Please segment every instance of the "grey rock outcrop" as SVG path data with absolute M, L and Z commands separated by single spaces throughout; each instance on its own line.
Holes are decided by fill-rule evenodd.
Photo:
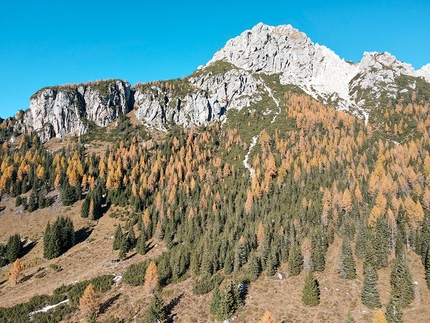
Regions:
M 100 126 L 105 126 L 114 120 L 122 113 L 127 113 L 129 110 L 130 94 L 130 84 L 119 80 L 112 80 L 108 81 L 101 81 L 84 84 L 63 86 L 48 87 L 40 90 L 33 95 L 30 100 L 30 107 L 27 111 L 24 117 L 24 123 L 26 127 L 38 133 L 42 143 L 53 137 L 62 137 L 68 134 L 74 133 L 78 135 L 84 134 L 88 128 L 87 121 L 91 121 Z
M 221 73 L 213 73 L 210 68 L 200 70 L 187 79 L 178 81 L 171 84 L 138 84 L 134 86 L 134 110 L 137 118 L 158 129 L 165 129 L 166 124 L 178 124 L 186 127 L 198 125 L 205 125 L 209 122 L 223 120 L 228 109 L 240 109 L 260 100 L 257 89 L 259 82 L 249 72 L 232 67 Z
M 347 62 L 340 58 L 332 51 L 324 46 L 314 44 L 304 33 L 300 32 L 289 25 L 283 25 L 276 27 L 268 26 L 260 23 L 253 28 L 244 32 L 239 36 L 228 41 L 224 47 L 216 53 L 206 66 L 210 65 L 217 61 L 226 61 L 238 67 L 249 70 L 255 73 L 264 73 L 269 74 L 280 73 L 280 80 L 282 84 L 293 84 L 301 87 L 304 91 L 327 104 L 332 104 L 341 109 L 348 109 L 367 120 L 369 111 L 367 98 L 359 93 L 363 91 L 377 97 L 383 93 L 393 98 L 397 96 L 399 91 L 404 91 L 396 83 L 397 78 L 403 75 L 430 80 L 430 63 L 416 72 L 411 65 L 398 61 L 393 55 L 386 53 L 364 53 L 362 60 L 358 63 Z M 413 84 L 409 87 L 413 89 Z

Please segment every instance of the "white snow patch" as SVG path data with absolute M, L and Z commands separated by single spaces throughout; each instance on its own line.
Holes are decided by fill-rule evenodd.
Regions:
M 69 300 L 67 299 L 59 303 L 54 305 L 50 305 L 45 307 L 40 310 L 39 310 L 29 313 L 29 316 L 31 316 L 37 313 L 44 312 L 46 312 L 62 304 L 69 302 Z

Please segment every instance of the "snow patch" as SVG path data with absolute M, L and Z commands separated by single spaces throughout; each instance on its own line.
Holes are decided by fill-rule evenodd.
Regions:
M 31 316 L 37 313 L 44 312 L 46 312 L 62 304 L 69 302 L 69 300 L 67 299 L 59 303 L 54 305 L 50 305 L 45 307 L 40 310 L 39 310 L 29 313 L 29 316 Z

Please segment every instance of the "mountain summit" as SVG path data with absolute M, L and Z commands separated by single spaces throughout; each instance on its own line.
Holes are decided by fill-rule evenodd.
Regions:
M 239 36 L 228 41 L 224 47 L 216 53 L 206 66 L 221 60 L 229 62 L 240 68 L 251 70 L 255 73 L 265 73 L 270 74 L 281 73 L 280 80 L 282 84 L 293 84 L 301 87 L 304 91 L 327 104 L 335 104 L 338 108 L 357 111 L 362 117 L 367 115 L 366 102 L 362 102 L 357 89 L 369 90 L 376 93 L 381 90 L 387 90 L 389 97 L 394 98 L 399 87 L 394 85 L 395 79 L 402 75 L 425 78 L 430 83 L 430 64 L 424 66 L 421 70 L 415 71 L 411 65 L 399 61 L 392 55 L 388 53 L 365 52 L 362 60 L 358 63 L 346 62 L 327 47 L 314 43 L 303 33 L 289 25 L 282 25 L 275 27 L 259 23 L 250 30 L 245 31 Z
M 95 83 L 49 87 L 38 91 L 31 98 L 30 106 L 20 124 L 26 130 L 37 131 L 44 142 L 54 136 L 61 137 L 70 133 L 84 134 L 91 123 L 104 127 L 121 114 L 133 111 L 139 121 L 148 126 L 163 130 L 174 124 L 188 127 L 225 119 L 229 110 L 239 110 L 257 103 L 265 96 L 271 96 L 271 84 L 267 84 L 261 76 L 279 74 L 279 82 L 283 85 L 294 85 L 321 102 L 343 110 L 347 110 L 368 122 L 369 116 L 373 109 L 398 98 L 401 93 L 408 93 L 422 86 L 428 86 L 430 81 L 430 63 L 416 72 L 411 65 L 399 61 L 389 53 L 366 52 L 359 63 L 346 62 L 325 46 L 315 44 L 303 33 L 289 25 L 283 25 L 275 27 L 259 23 L 251 29 L 228 41 L 224 47 L 218 51 L 210 61 L 187 78 L 145 84 L 139 83 L 130 88 L 129 83 L 118 80 L 99 81 Z

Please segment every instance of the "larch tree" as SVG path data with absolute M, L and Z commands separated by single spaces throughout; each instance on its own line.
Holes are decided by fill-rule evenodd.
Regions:
M 79 308 L 81 312 L 85 315 L 91 315 L 98 314 L 100 308 L 99 297 L 92 283 L 90 283 L 85 289 L 83 294 L 79 301 Z
M 144 286 L 147 291 L 152 293 L 158 287 L 159 281 L 159 276 L 157 267 L 154 261 L 151 261 L 151 262 L 148 267 L 145 274 L 145 281 Z
M 272 315 L 269 311 L 266 311 L 261 320 L 260 323 L 275 323 L 275 321 Z
M 384 315 L 380 309 L 376 312 L 376 313 L 372 321 L 372 323 L 388 323 Z
M 10 271 L 9 272 L 9 277 L 8 281 L 10 285 L 16 285 L 24 276 L 24 274 L 22 272 L 24 268 L 24 267 L 19 258 L 17 258 L 14 262 L 12 267 Z

